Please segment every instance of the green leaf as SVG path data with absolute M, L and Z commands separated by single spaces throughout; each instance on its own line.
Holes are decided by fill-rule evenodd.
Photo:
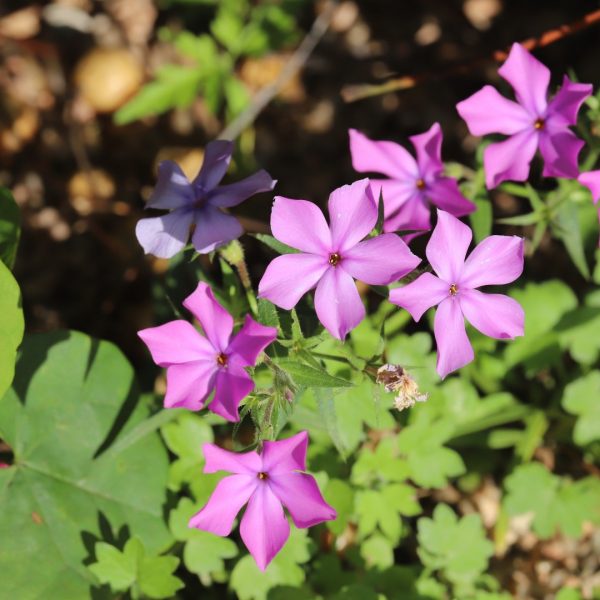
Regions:
M 486 193 L 486 195 L 477 196 L 474 200 L 477 209 L 472 213 L 469 216 L 470 223 L 474 233 L 475 241 L 478 243 L 491 234 L 493 221 L 492 205 Z
M 277 362 L 278 366 L 287 372 L 296 385 L 302 387 L 330 388 L 353 387 L 354 384 L 350 381 L 331 375 L 324 370 L 304 364 L 292 359 L 279 359 Z
M 281 242 L 272 236 L 267 234 L 262 234 L 259 233 L 255 234 L 250 234 L 254 237 L 273 250 L 280 254 L 299 253 L 299 250 L 286 245 Z
M 156 599 L 171 598 L 177 591 L 183 587 L 183 582 L 173 575 L 179 564 L 179 559 L 173 556 L 147 556 L 142 542 L 137 538 L 132 538 L 127 541 L 122 552 L 113 546 L 102 542 L 96 544 L 96 554 L 97 562 L 90 565 L 89 568 L 102 584 L 108 584 L 114 592 L 123 592 L 134 586 L 138 587 L 146 597 Z
M 573 262 L 585 280 L 590 278 L 590 273 L 585 254 L 584 242 L 580 226 L 578 215 L 578 206 L 573 202 L 566 201 L 561 204 L 558 212 L 551 226 L 554 235 L 563 242 L 567 251 Z
M 231 572 L 230 586 L 236 593 L 240 600 L 266 600 L 269 590 L 277 586 L 287 585 L 296 587 L 301 586 L 305 579 L 305 570 L 301 565 L 305 563 L 310 559 L 309 544 L 310 540 L 307 536 L 307 531 L 292 528 L 290 536 L 286 544 L 269 565 L 264 572 L 260 571 L 252 557 L 248 554 L 240 559 Z
M 600 440 L 600 401 L 600 371 L 595 370 L 569 384 L 565 388 L 562 403 L 563 408 L 568 412 L 578 416 L 573 435 L 575 442 L 579 445 L 585 445 L 596 440 Z
M 394 547 L 390 540 L 383 536 L 378 534 L 374 534 L 360 544 L 360 552 L 368 568 L 377 567 L 380 569 L 386 569 L 394 564 Z
M 140 403 L 131 366 L 115 346 L 71 331 L 28 336 L 23 344 L 12 388 L 0 403 L 0 436 L 14 451 L 14 466 L 4 470 L 5 485 L 0 487 L 0 537 L 11 540 L 11 545 L 0 545 L 0 571 L 12 573 L 10 578 L 0 578 L 0 597 L 81 599 L 88 596 L 88 588 L 96 579 L 82 563 L 88 554 L 82 533 L 100 538 L 102 520 L 108 521 L 114 537 L 124 525 L 152 552 L 162 551 L 172 539 L 163 519 L 168 462 L 167 454 L 158 435 L 152 432 L 114 454 L 109 450 L 148 417 L 148 409 Z
M 484 572 L 493 553 L 493 545 L 485 536 L 485 532 L 478 514 L 471 514 L 464 517 L 459 520 L 451 508 L 443 504 L 438 504 L 433 513 L 433 518 L 421 518 L 418 522 L 419 555 L 424 565 L 430 569 L 441 570 L 446 578 L 454 584 L 471 585 Z
M 280 328 L 280 324 L 278 315 L 276 307 L 272 303 L 267 300 L 263 298 L 258 298 L 258 321 L 263 324 L 269 326 L 273 327 Z
M 17 350 L 23 337 L 24 329 L 24 321 L 21 303 L 21 295 L 19 287 L 8 267 L 0 261 L 0 393 L 0 406 L 3 396 L 13 380 Z
M 405 481 L 409 475 L 409 470 L 406 460 L 400 458 L 399 452 L 395 438 L 385 438 L 378 443 L 376 448 L 372 451 L 366 448 L 359 453 L 358 458 L 352 467 L 351 476 L 351 480 L 354 484 L 369 487 L 378 482 L 398 482 Z
M 327 484 L 323 493 L 326 500 L 336 511 L 337 515 L 336 519 L 331 521 L 326 522 L 326 527 L 336 535 L 341 535 L 345 529 L 352 514 L 354 505 L 354 492 L 351 486 L 343 480 L 337 479 L 330 479 Z
M 20 211 L 10 191 L 6 188 L 0 187 L 0 259 L 10 270 L 14 266 L 20 235 Z

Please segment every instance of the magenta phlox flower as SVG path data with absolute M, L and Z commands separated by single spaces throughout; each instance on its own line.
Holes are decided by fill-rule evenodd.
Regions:
M 578 178 L 579 183 L 588 188 L 591 193 L 594 204 L 598 205 L 598 217 L 600 223 L 600 205 L 597 204 L 600 200 L 600 170 L 595 170 L 581 173 Z M 600 246 L 600 237 L 598 245 Z
M 426 249 L 427 258 L 436 275 L 425 273 L 406 286 L 390 290 L 390 301 L 407 310 L 417 322 L 430 307 L 438 305 L 434 321 L 434 333 L 438 349 L 437 372 L 443 378 L 449 373 L 471 362 L 474 357 L 473 350 L 466 333 L 464 318 L 484 335 L 498 339 L 511 339 L 524 334 L 524 313 L 518 302 L 508 296 L 481 292 L 476 288 L 489 285 L 500 285 L 512 282 L 519 277 L 523 269 L 523 239 L 516 236 L 491 236 L 480 242 L 465 260 L 472 237 L 470 228 L 448 213 L 438 210 L 438 221 Z
M 212 391 L 215 395 L 207 408 L 230 421 L 239 421 L 238 405 L 255 387 L 245 368 L 256 364 L 257 357 L 277 337 L 277 329 L 259 324 L 247 315 L 242 327 L 237 334 L 233 334 L 234 319 L 216 300 L 210 288 L 206 283 L 200 282 L 194 292 L 182 303 L 199 321 L 205 335 L 196 330 L 187 320 L 176 320 L 157 327 L 149 328 L 137 333 L 148 347 L 156 364 L 167 369 L 167 389 L 164 401 L 165 408 L 184 407 L 194 411 L 201 410 Z
M 203 164 L 196 178 L 191 183 L 176 162 L 168 160 L 160 163 L 157 186 L 147 204 L 147 208 L 169 210 L 163 216 L 141 219 L 137 224 L 136 235 L 145 252 L 161 258 L 171 258 L 185 247 L 190 236 L 190 229 L 194 226 L 191 240 L 196 252 L 209 253 L 216 248 L 241 236 L 244 230 L 236 218 L 222 210 L 239 204 L 254 194 L 272 190 L 276 183 L 264 169 L 240 181 L 226 185 L 218 185 L 228 168 L 233 150 L 232 142 L 225 140 L 215 140 L 206 146 Z
M 308 437 L 307 432 L 301 432 L 289 438 L 278 441 L 264 441 L 262 452 L 233 453 L 208 443 L 203 445 L 205 461 L 204 473 L 213 473 L 223 470 L 234 474 L 221 480 L 206 504 L 189 522 L 189 526 L 221 536 L 227 536 L 231 532 L 235 518 L 244 505 L 248 504 L 240 525 L 241 538 L 259 567 L 263 571 L 284 545 L 290 535 L 290 526 L 283 507 L 287 509 L 296 527 L 307 528 L 322 522 L 336 518 L 336 511 L 325 502 L 313 477 L 305 472 Z
M 484 151 L 484 166 L 487 186 L 490 190 L 506 180 L 524 181 L 529 177 L 530 165 L 538 147 L 544 161 L 543 176 L 573 178 L 578 176 L 578 155 L 584 144 L 569 128 L 576 125 L 579 108 L 592 91 L 591 84 L 574 83 L 565 75 L 561 88 L 551 100 L 546 100 L 551 73 L 548 68 L 535 58 L 520 44 L 516 43 L 512 46 L 509 56 L 498 72 L 514 89 L 517 102 L 506 99 L 493 87 L 488 85 L 457 105 L 458 112 L 466 122 L 471 134 L 478 136 L 497 133 L 509 136 L 505 141 L 490 144 Z
M 373 141 L 353 128 L 349 132 L 353 167 L 356 171 L 386 174 L 387 179 L 371 179 L 371 189 L 374 197 L 379 198 L 380 191 L 384 201 L 384 232 L 403 231 L 427 231 L 431 229 L 430 210 L 430 203 L 456 216 L 463 216 L 475 211 L 475 205 L 461 194 L 456 180 L 444 175 L 444 168 L 441 158 L 442 132 L 440 124 L 436 123 L 427 131 L 409 138 L 416 151 L 416 159 L 402 146 L 390 141 Z M 407 242 L 419 234 L 409 234 L 403 237 Z
M 271 230 L 276 239 L 301 251 L 276 257 L 269 265 L 259 284 L 259 295 L 286 310 L 293 308 L 304 294 L 316 286 L 315 309 L 319 320 L 334 337 L 343 340 L 349 331 L 358 325 L 365 315 L 365 309 L 355 284 L 354 278 L 372 285 L 386 285 L 402 277 L 415 268 L 420 261 L 397 235 L 391 233 L 364 239 L 375 227 L 378 214 L 377 205 L 371 193 L 369 179 L 364 179 L 334 190 L 330 195 L 328 205 L 330 221 L 328 225 L 321 210 L 309 201 L 275 197 L 271 217 Z

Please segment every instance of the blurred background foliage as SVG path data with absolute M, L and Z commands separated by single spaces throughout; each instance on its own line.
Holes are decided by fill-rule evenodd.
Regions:
M 600 7 L 597 2 L 466 0 L 425 2 L 270 0 L 56 0 L 44 3 L 4 2 L 0 15 L 0 396 L 0 461 L 15 466 L 0 469 L 0 539 L 0 572 L 0 596 L 19 599 L 104 597 L 286 599 L 590 599 L 600 597 L 600 479 L 600 277 L 597 216 L 588 193 L 574 182 L 543 180 L 537 164 L 528 185 L 505 184 L 490 194 L 484 190 L 480 142 L 468 135 L 453 106 L 484 83 L 499 83 L 491 52 L 576 19 Z M 239 322 L 248 310 L 246 295 L 230 265 L 223 258 L 195 257 L 189 251 L 169 262 L 143 256 L 132 232 L 154 183 L 157 162 L 171 157 L 192 177 L 201 163 L 203 146 L 252 108 L 264 87 L 275 85 L 317 19 L 327 21 L 316 47 L 259 116 L 239 132 L 231 176 L 237 179 L 261 165 L 279 180 L 276 193 L 323 202 L 332 188 L 353 180 L 346 129 L 402 142 L 439 120 L 444 130 L 447 167 L 479 209 L 470 219 L 477 240 L 493 231 L 527 238 L 526 271 L 511 293 L 526 309 L 526 336 L 507 345 L 470 331 L 477 359 L 455 377 L 438 381 L 430 319 L 420 326 L 365 286 L 361 291 L 372 312 L 343 345 L 318 335 L 308 300 L 291 317 L 260 301 L 261 321 L 278 326 L 288 341 L 271 351 L 282 373 L 275 386 L 264 363 L 254 373 L 260 387 L 244 406 L 245 421 L 233 432 L 219 417 L 159 410 L 166 383 L 135 336 L 138 329 L 175 318 L 174 309 L 201 279 L 209 281 Z M 268 435 L 305 429 L 310 431 L 309 466 L 339 518 L 309 531 L 296 531 L 264 575 L 259 572 L 235 533 L 227 540 L 185 527 L 190 515 L 207 499 L 221 475 L 202 475 L 201 442 L 211 441 L 240 450 L 252 443 L 254 427 L 270 427 Z M 554 88 L 565 71 L 598 88 L 598 29 L 592 27 L 536 52 L 552 71 Z M 249 234 L 242 239 L 254 284 L 275 252 L 267 223 L 271 197 L 265 194 L 244 204 L 237 213 Z M 392 396 L 373 383 L 373 367 L 383 360 L 408 368 L 429 400 L 399 413 Z M 347 105 L 339 94 L 344 86 L 428 73 L 419 86 Z M 598 168 L 599 96 L 588 100 L 578 127 L 586 141 L 585 168 Z M 11 390 L 16 351 L 23 336 L 23 312 L 27 329 Z M 266 399 L 276 397 L 273 420 L 265 421 Z M 413 244 L 421 254 L 424 239 Z

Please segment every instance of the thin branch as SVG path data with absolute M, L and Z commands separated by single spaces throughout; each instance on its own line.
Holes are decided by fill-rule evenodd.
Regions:
M 299 46 L 287 62 L 274 82 L 263 88 L 256 94 L 250 106 L 231 122 L 221 133 L 218 137 L 222 139 L 232 140 L 239 136 L 258 116 L 279 92 L 294 76 L 303 66 L 329 27 L 336 6 L 338 1 L 329 1 L 314 22 L 311 28 Z
M 441 79 L 447 77 L 469 72 L 483 64 L 491 61 L 502 62 L 508 57 L 508 50 L 497 50 L 490 56 L 439 71 L 425 73 L 418 75 L 401 77 L 392 79 L 382 84 L 362 84 L 345 86 L 341 91 L 342 98 L 348 103 L 367 98 L 391 92 L 409 89 L 428 81 Z M 529 38 L 519 43 L 529 50 L 547 46 L 600 22 L 600 9 L 587 14 L 580 20 L 549 30 L 534 38 Z

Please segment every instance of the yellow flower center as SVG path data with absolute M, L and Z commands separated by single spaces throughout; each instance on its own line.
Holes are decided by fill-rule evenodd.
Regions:
M 217 357 L 216 362 L 217 360 L 218 365 L 222 366 L 226 366 L 228 361 L 228 358 L 226 354 L 222 353 L 220 353 Z
M 416 182 L 416 186 L 418 190 L 422 190 L 425 189 L 426 185 L 425 181 L 421 178 L 419 178 Z
M 268 477 L 267 473 L 263 472 L 259 472 L 258 475 L 258 477 L 260 480 L 264 480 L 268 478 Z
M 449 291 L 451 296 L 456 296 L 458 292 L 458 288 L 456 284 L 451 284 Z
M 544 119 L 540 118 L 539 118 L 535 121 L 534 126 L 534 127 L 536 130 L 540 130 L 544 128 L 545 124 L 545 123 Z
M 328 261 L 331 266 L 337 266 L 341 260 L 341 256 L 337 253 L 331 253 L 329 257 L 329 261 Z

